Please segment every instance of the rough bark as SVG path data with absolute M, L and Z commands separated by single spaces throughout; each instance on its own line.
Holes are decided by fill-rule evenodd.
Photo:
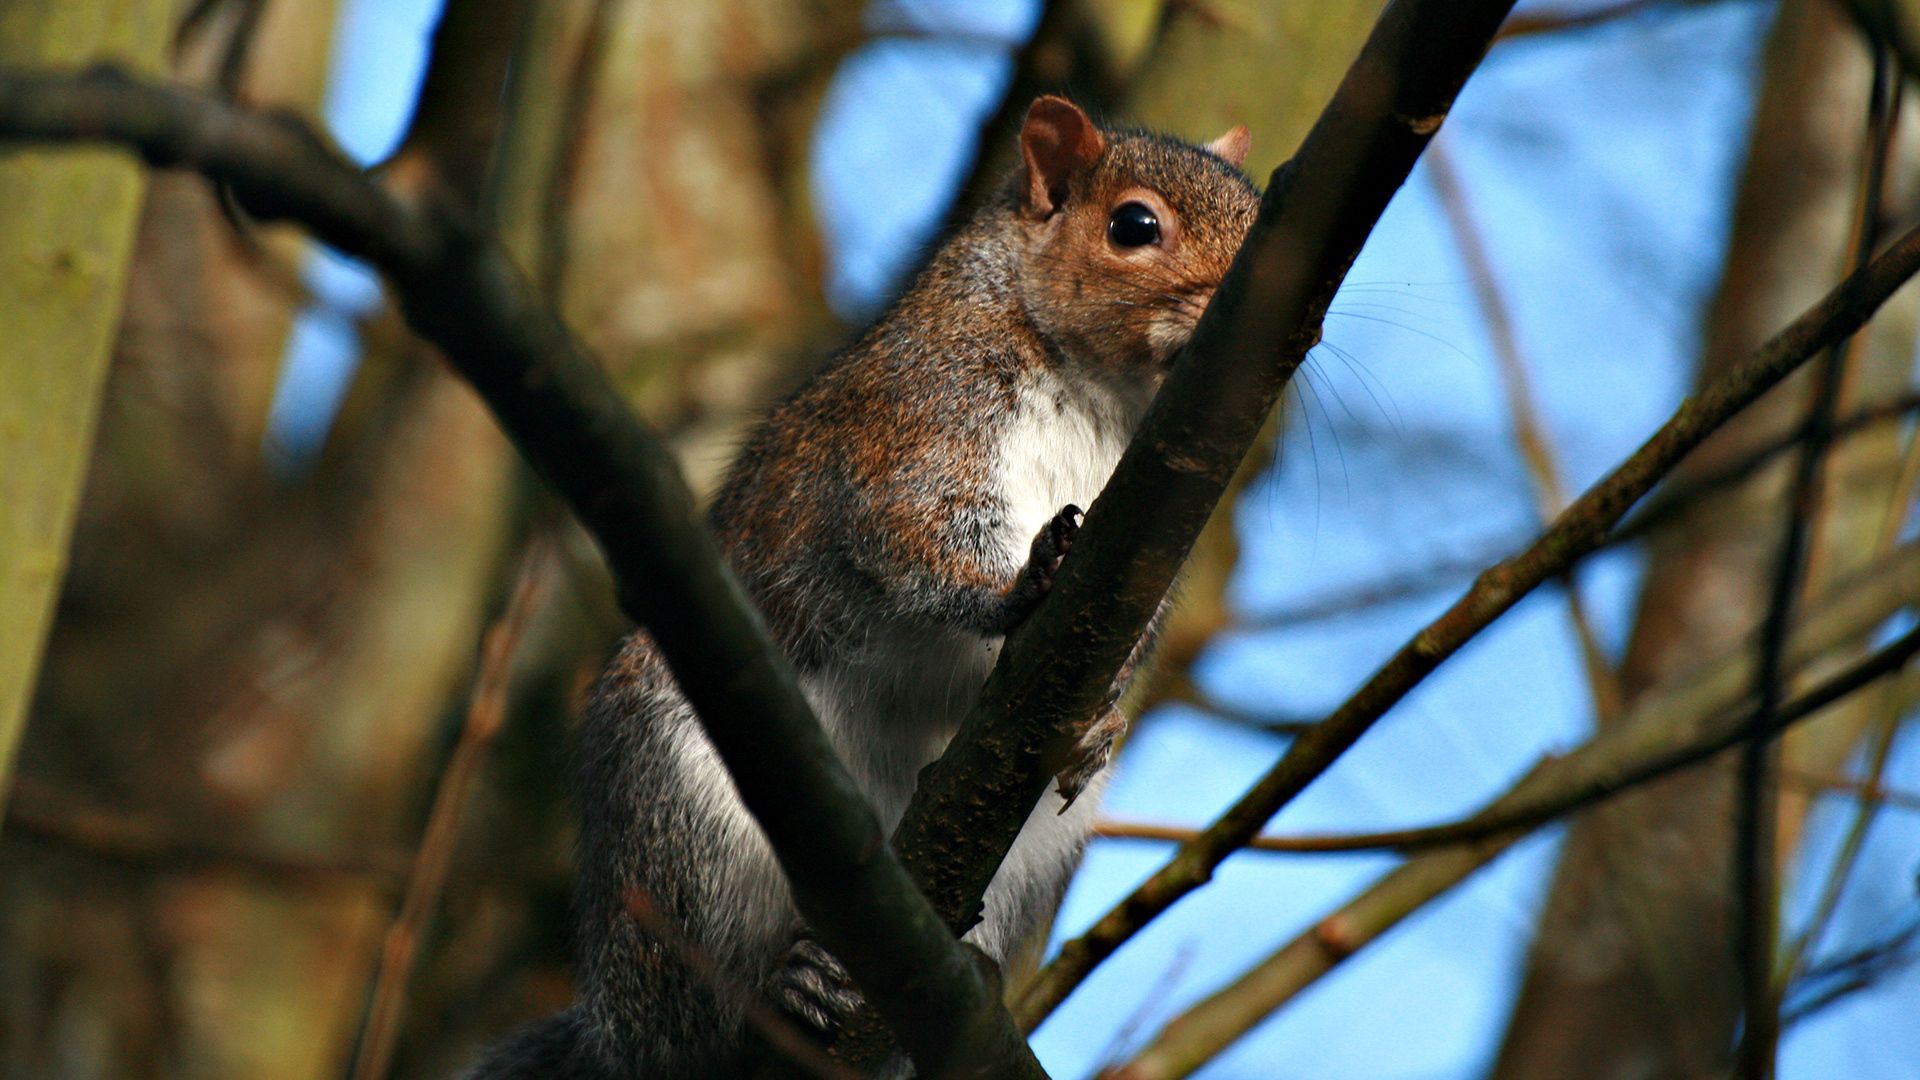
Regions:
M 1236 124 L 1246 124 L 1255 136 L 1246 169 L 1259 177 L 1279 164 L 1303 139 L 1381 11 L 1381 0 L 1344 0 L 1311 4 L 1236 1 L 1227 4 L 1174 6 L 1127 96 L 1123 114 L 1130 121 L 1197 140 L 1211 139 Z M 1244 488 L 1270 466 L 1284 411 L 1270 420 L 1196 545 L 1181 576 L 1180 598 L 1163 631 L 1160 648 L 1164 675 L 1147 684 L 1148 703 L 1170 699 L 1205 700 L 1190 679 L 1191 666 L 1209 641 L 1232 621 L 1225 592 L 1239 557 L 1232 510 Z M 1197 81 L 1192 72 L 1202 67 L 1221 76 Z

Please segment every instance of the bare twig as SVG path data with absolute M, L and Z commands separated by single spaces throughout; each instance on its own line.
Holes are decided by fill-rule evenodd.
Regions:
M 1198 835 L 1198 830 L 1194 828 L 1112 820 L 1102 820 L 1095 824 L 1093 832 L 1095 837 L 1106 839 L 1135 840 L 1180 843 L 1187 842 Z M 1246 846 L 1246 850 L 1285 853 L 1295 853 L 1299 850 L 1288 843 L 1287 837 L 1256 836 Z
M 54 843 L 92 856 L 135 866 L 182 872 L 216 870 L 247 874 L 275 884 L 293 883 L 364 888 L 368 883 L 392 889 L 404 878 L 410 861 L 407 853 L 393 848 L 336 855 L 263 847 L 234 837 L 203 834 L 136 814 L 107 809 L 55 791 L 25 776 L 16 777 L 6 805 L 4 836 Z
M 1442 558 L 1424 567 L 1395 573 L 1336 592 L 1309 598 L 1273 611 L 1247 615 L 1231 630 L 1256 631 L 1305 625 L 1428 594 L 1457 584 L 1493 563 L 1521 541 L 1513 540 L 1488 545 L 1468 555 Z M 1798 444 L 1804 433 L 1795 431 L 1780 436 L 1743 457 L 1684 481 L 1662 485 L 1607 535 L 1598 548 L 1606 549 L 1637 541 L 1659 530 L 1702 496 L 1745 481 Z M 1920 394 L 1910 392 L 1857 408 L 1835 424 L 1834 435 L 1845 438 L 1907 417 L 1920 410 Z M 1916 455 L 1914 473 L 1920 476 L 1920 455 Z
M 1820 776 L 1783 768 L 1781 774 L 1782 783 L 1811 791 L 1849 793 L 1868 805 L 1880 805 L 1911 812 L 1920 812 L 1920 792 L 1892 788 L 1871 773 L 1860 779 L 1844 777 Z
M 1879 704 L 1882 712 L 1868 735 L 1866 780 L 1853 785 L 1857 796 L 1854 812 L 1813 912 L 1798 935 L 1787 945 L 1776 981 L 1782 989 L 1790 984 L 1821 940 L 1838 909 L 1846 885 L 1864 847 L 1866 836 L 1881 804 L 1901 806 L 1897 793 L 1888 793 L 1882 784 L 1906 703 L 1888 692 Z M 1920 485 L 1920 430 L 1910 434 L 1874 546 L 1880 554 L 1893 550 Z M 1895 113 L 1904 94 L 1904 82 L 1894 86 Z M 1785 778 L 1796 779 L 1790 771 Z
M 648 628 L 782 866 L 803 917 L 855 979 L 926 1074 L 939 1074 L 957 1060 L 991 1060 L 1009 1076 L 1044 1076 L 979 969 L 956 942 L 888 847 L 871 808 L 841 762 L 695 509 L 671 453 L 630 411 L 603 373 L 463 208 L 445 199 L 402 200 L 322 143 L 304 122 L 256 113 L 104 68 L 75 75 L 0 72 L 0 138 L 17 141 L 121 144 L 158 167 L 188 167 L 229 185 L 248 212 L 264 220 L 295 220 L 336 249 L 377 266 L 389 281 L 411 326 L 435 345 L 483 397 L 507 433 L 594 535 L 614 572 L 623 609 Z
M 1400 830 L 1321 837 L 1266 837 L 1266 850 L 1322 853 L 1385 850 L 1411 851 L 1478 840 L 1526 830 L 1697 763 L 1731 747 L 1764 740 L 1902 666 L 1920 647 L 1920 639 L 1910 634 L 1799 698 L 1776 706 L 1771 715 L 1754 708 L 1751 718 L 1730 727 L 1708 723 L 1707 718 L 1676 717 L 1677 724 L 1705 725 L 1707 729 L 1644 752 L 1640 757 L 1621 760 L 1611 754 L 1579 753 L 1560 760 L 1573 763 L 1547 771 L 1551 778 L 1576 770 L 1583 774 L 1577 781 L 1497 810 L 1492 808 L 1455 823 Z M 1599 744 L 1613 752 L 1616 743 Z
M 1542 814 L 1638 783 L 1684 766 L 1684 759 L 1739 741 L 1738 705 L 1753 689 L 1757 660 L 1751 647 L 1743 646 L 1717 662 L 1642 695 L 1619 723 L 1565 756 L 1546 759 L 1531 773 L 1485 809 L 1464 819 L 1431 826 L 1365 833 L 1259 836 L 1257 848 L 1268 852 L 1321 853 L 1425 849 L 1447 844 L 1475 841 L 1529 824 Z M 1784 659 L 1790 670 L 1804 669 L 1819 657 L 1865 635 L 1920 594 L 1920 547 L 1908 547 L 1883 558 L 1824 596 L 1796 622 Z M 1124 835 L 1187 841 L 1202 834 L 1191 830 L 1152 830 L 1147 826 L 1124 826 Z
M 1624 773 L 1578 784 L 1564 784 L 1571 758 L 1545 761 L 1469 825 L 1421 840 L 1442 848 L 1400 867 L 1230 984 L 1175 1019 L 1128 1065 L 1107 1075 L 1109 1080 L 1169 1080 L 1189 1074 L 1325 973 L 1511 846 L 1524 832 L 1565 813 L 1750 740 L 1769 739 L 1793 723 L 1904 667 L 1920 649 L 1919 628 L 1769 716 L 1755 708 L 1734 724 L 1709 724 L 1697 717 L 1683 735 L 1691 740 Z M 1527 792 L 1540 788 L 1560 788 L 1554 795 L 1536 798 Z M 1695 738 L 1698 728 L 1710 728 L 1706 738 Z
M 1645 501 L 1640 510 L 1621 523 L 1607 540 L 1607 546 L 1640 539 L 1664 526 L 1703 495 L 1749 480 L 1775 459 L 1799 445 L 1806 433 L 1797 429 L 1785 433 L 1760 446 L 1743 457 L 1696 474 L 1685 481 L 1661 488 Z M 1920 409 L 1920 394 L 1909 392 L 1861 406 L 1836 422 L 1831 433 L 1837 438 L 1848 437 L 1892 421 L 1904 419 Z
M 1426 167 L 1466 268 L 1490 335 L 1520 455 L 1530 479 L 1541 526 L 1565 508 L 1567 497 L 1559 463 L 1544 421 L 1540 418 L 1526 362 L 1519 347 L 1517 334 L 1467 197 L 1443 141 L 1429 151 Z M 1618 676 L 1605 653 L 1583 603 L 1572 567 L 1559 578 L 1582 659 L 1596 713 L 1603 722 L 1617 715 L 1624 700 Z
M 1817 1013 L 1854 993 L 1870 988 L 1888 976 L 1914 964 L 1920 958 L 1913 946 L 1920 937 L 1920 920 L 1910 919 L 1905 926 L 1867 945 L 1809 968 L 1796 982 L 1800 984 L 1824 984 L 1814 993 L 1783 1010 L 1781 1025 L 1786 1028 Z
M 1225 814 L 1079 938 L 1071 940 L 1030 985 L 1017 1007 L 1025 1024 L 1037 1024 L 1097 964 L 1147 922 L 1209 879 L 1214 868 L 1337 759 L 1414 686 L 1528 593 L 1598 547 L 1624 513 L 1705 437 L 1821 350 L 1857 330 L 1888 296 L 1920 268 L 1919 228 L 1901 237 L 1881 256 L 1849 278 L 1738 366 L 1691 398 L 1641 448 L 1563 512 L 1527 549 L 1484 572 L 1460 600 L 1401 647 L 1354 695 L 1292 745 L 1281 761 Z
M 1465 556 L 1449 555 L 1417 568 L 1398 570 L 1338 591 L 1329 590 L 1271 611 L 1249 613 L 1230 629 L 1240 631 L 1260 631 L 1309 625 L 1404 600 L 1425 596 L 1444 589 L 1456 588 L 1512 548 L 1513 540 L 1495 544 L 1488 544 Z
M 503 724 L 514 659 L 525 628 L 540 604 L 554 570 L 554 554 L 545 540 L 535 540 L 524 554 L 510 600 L 501 618 L 487 631 L 462 730 L 440 780 L 398 911 L 384 938 L 367 1007 L 367 1017 L 350 1075 L 353 1080 L 383 1080 L 390 1066 L 419 942 L 442 893 L 471 791 L 487 751 Z

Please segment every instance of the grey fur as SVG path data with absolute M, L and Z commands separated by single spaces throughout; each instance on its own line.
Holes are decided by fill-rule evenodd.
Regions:
M 920 768 L 937 756 L 976 697 L 1005 634 L 1045 592 L 1053 565 L 1073 540 L 1066 502 L 1091 502 L 1158 384 L 1172 337 L 1183 340 L 1254 216 L 1256 196 L 1243 174 L 1197 147 L 1138 133 L 1104 133 L 1099 158 L 1059 183 L 1063 208 L 1040 217 L 1022 204 L 1020 178 L 940 250 L 912 287 L 861 339 L 774 411 L 748 442 L 713 504 L 712 524 L 779 644 L 788 652 L 829 735 L 889 830 L 900 819 Z M 840 965 L 807 936 L 771 852 L 652 645 L 636 632 L 595 690 L 580 735 L 579 1003 L 497 1047 L 473 1077 L 676 1078 L 737 1076 L 753 1048 L 743 1004 L 763 1001 L 824 1038 L 859 1002 Z M 983 921 L 967 938 L 1002 962 L 1057 906 L 1091 823 L 1091 798 L 1069 806 L 1049 792 L 990 888 Z M 1143 253 L 1101 249 L 1111 199 L 1150 186 L 1182 220 L 1178 251 Z M 1061 783 L 1098 790 L 1118 714 L 1093 732 L 1082 764 Z M 638 889 L 680 940 L 665 942 L 645 932 L 627 906 Z

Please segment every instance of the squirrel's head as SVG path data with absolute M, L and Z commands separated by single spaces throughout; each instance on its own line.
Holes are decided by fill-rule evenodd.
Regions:
M 1025 170 L 1016 178 L 1015 211 L 1025 247 L 1020 284 L 1022 299 L 1037 327 L 1070 356 L 1118 376 L 1156 385 L 1172 353 L 1185 344 L 1251 226 L 1258 208 L 1258 192 L 1240 168 L 1250 145 L 1248 130 L 1239 125 L 1202 147 L 1146 132 L 1101 131 L 1079 107 L 1059 96 L 1041 96 L 1030 106 L 1020 136 Z

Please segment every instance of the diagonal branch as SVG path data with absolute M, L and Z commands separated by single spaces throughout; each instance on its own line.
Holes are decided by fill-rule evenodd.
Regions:
M 1752 709 L 1747 718 L 1733 723 L 1711 717 L 1676 716 L 1671 730 L 1661 733 L 1658 745 L 1644 746 L 1653 736 L 1642 730 L 1635 739 L 1601 739 L 1564 758 L 1543 761 L 1495 805 L 1457 823 L 1367 834 L 1318 837 L 1264 837 L 1266 850 L 1322 853 L 1391 850 L 1416 851 L 1507 836 L 1513 838 L 1553 820 L 1704 761 L 1732 747 L 1763 742 L 1869 684 L 1904 667 L 1920 649 L 1920 638 L 1911 633 L 1799 698 Z
M 926 1074 L 938 1074 L 964 1055 L 983 1055 L 1008 1076 L 1043 1076 L 978 971 L 889 850 L 874 814 L 838 758 L 707 529 L 669 452 L 630 412 L 605 376 L 494 243 L 455 204 L 429 197 L 414 205 L 397 198 L 291 118 L 256 114 L 195 94 L 102 68 L 76 75 L 0 71 L 0 140 L 126 145 L 156 167 L 187 167 L 230 186 L 241 206 L 258 219 L 299 221 L 327 244 L 380 268 L 408 320 L 475 387 L 528 460 L 569 504 L 601 546 L 617 579 L 623 608 L 651 632 L 782 865 L 802 914 L 855 978 Z
M 1426 831 L 1415 846 L 1436 848 L 1398 868 L 1228 985 L 1173 1020 L 1133 1062 L 1109 1075 L 1112 1080 L 1164 1080 L 1184 1076 L 1228 1046 L 1332 968 L 1513 845 L 1530 830 L 1560 816 L 1739 745 L 1770 741 L 1788 726 L 1905 667 L 1920 650 L 1919 628 L 1777 709 L 1762 703 L 1735 717 L 1682 717 L 1671 733 L 1647 730 L 1666 726 L 1636 721 L 1636 728 L 1674 743 L 1657 752 L 1609 771 L 1601 748 L 1617 748 L 1630 741 L 1606 734 L 1568 758 L 1544 761 L 1489 807 L 1455 829 Z
M 1470 202 L 1444 143 L 1428 153 L 1427 171 L 1468 275 L 1490 337 L 1519 455 L 1531 480 L 1538 514 L 1537 526 L 1543 526 L 1565 507 L 1567 499 L 1559 460 L 1537 402 L 1526 360 L 1520 349 L 1516 327 Z M 1574 573 L 1569 571 L 1560 582 L 1597 715 L 1603 724 L 1619 713 L 1624 697 L 1619 678 L 1593 626 Z
M 1544 761 L 1489 805 L 1465 818 L 1441 824 L 1366 833 L 1263 835 L 1246 846 L 1269 852 L 1306 853 L 1370 852 L 1388 849 L 1409 852 L 1480 840 L 1526 827 L 1675 770 L 1739 741 L 1739 706 L 1751 698 L 1759 663 L 1751 645 L 1741 645 L 1716 661 L 1642 694 L 1616 723 L 1576 749 Z M 1878 561 L 1821 597 L 1797 618 L 1783 647 L 1782 663 L 1789 672 L 1805 671 L 1821 659 L 1868 635 L 1920 595 L 1920 546 L 1909 545 Z M 1129 835 L 1184 840 L 1195 834 L 1185 829 L 1177 836 L 1135 830 Z M 1818 697 L 1804 696 L 1791 707 L 1801 712 Z
M 1084 531 L 1047 601 L 1009 640 L 978 704 L 944 756 L 925 771 L 894 840 L 916 879 L 957 932 L 974 922 L 985 888 L 1082 727 L 1091 719 L 1303 355 L 1319 340 L 1321 320 L 1348 266 L 1486 50 L 1511 2 L 1403 0 L 1390 5 L 1294 159 L 1275 173 L 1246 243 L 1105 489 L 1089 510 Z
M 1856 331 L 1895 290 L 1920 269 L 1920 228 L 1905 234 L 1734 369 L 1691 398 L 1631 456 L 1567 508 L 1528 548 L 1484 572 L 1462 598 L 1408 641 L 1347 700 L 1291 746 L 1281 760 L 1225 814 L 1080 937 L 1068 942 L 1054 962 L 1034 980 L 1018 1006 L 1024 1023 L 1035 1025 L 1096 965 L 1153 918 L 1209 879 L 1215 866 L 1261 831 L 1262 825 L 1325 770 L 1428 674 L 1540 584 L 1557 576 L 1600 545 L 1628 509 L 1707 436 L 1820 351 Z
M 479 662 L 460 733 L 435 790 L 425 827 L 406 881 L 401 902 L 382 942 L 359 1043 L 350 1075 L 351 1080 L 385 1080 L 391 1067 L 420 945 L 446 883 L 473 786 L 490 747 L 505 723 L 515 659 L 529 623 L 544 599 L 555 559 L 547 541 L 536 538 L 523 554 L 507 609 L 484 634 Z

